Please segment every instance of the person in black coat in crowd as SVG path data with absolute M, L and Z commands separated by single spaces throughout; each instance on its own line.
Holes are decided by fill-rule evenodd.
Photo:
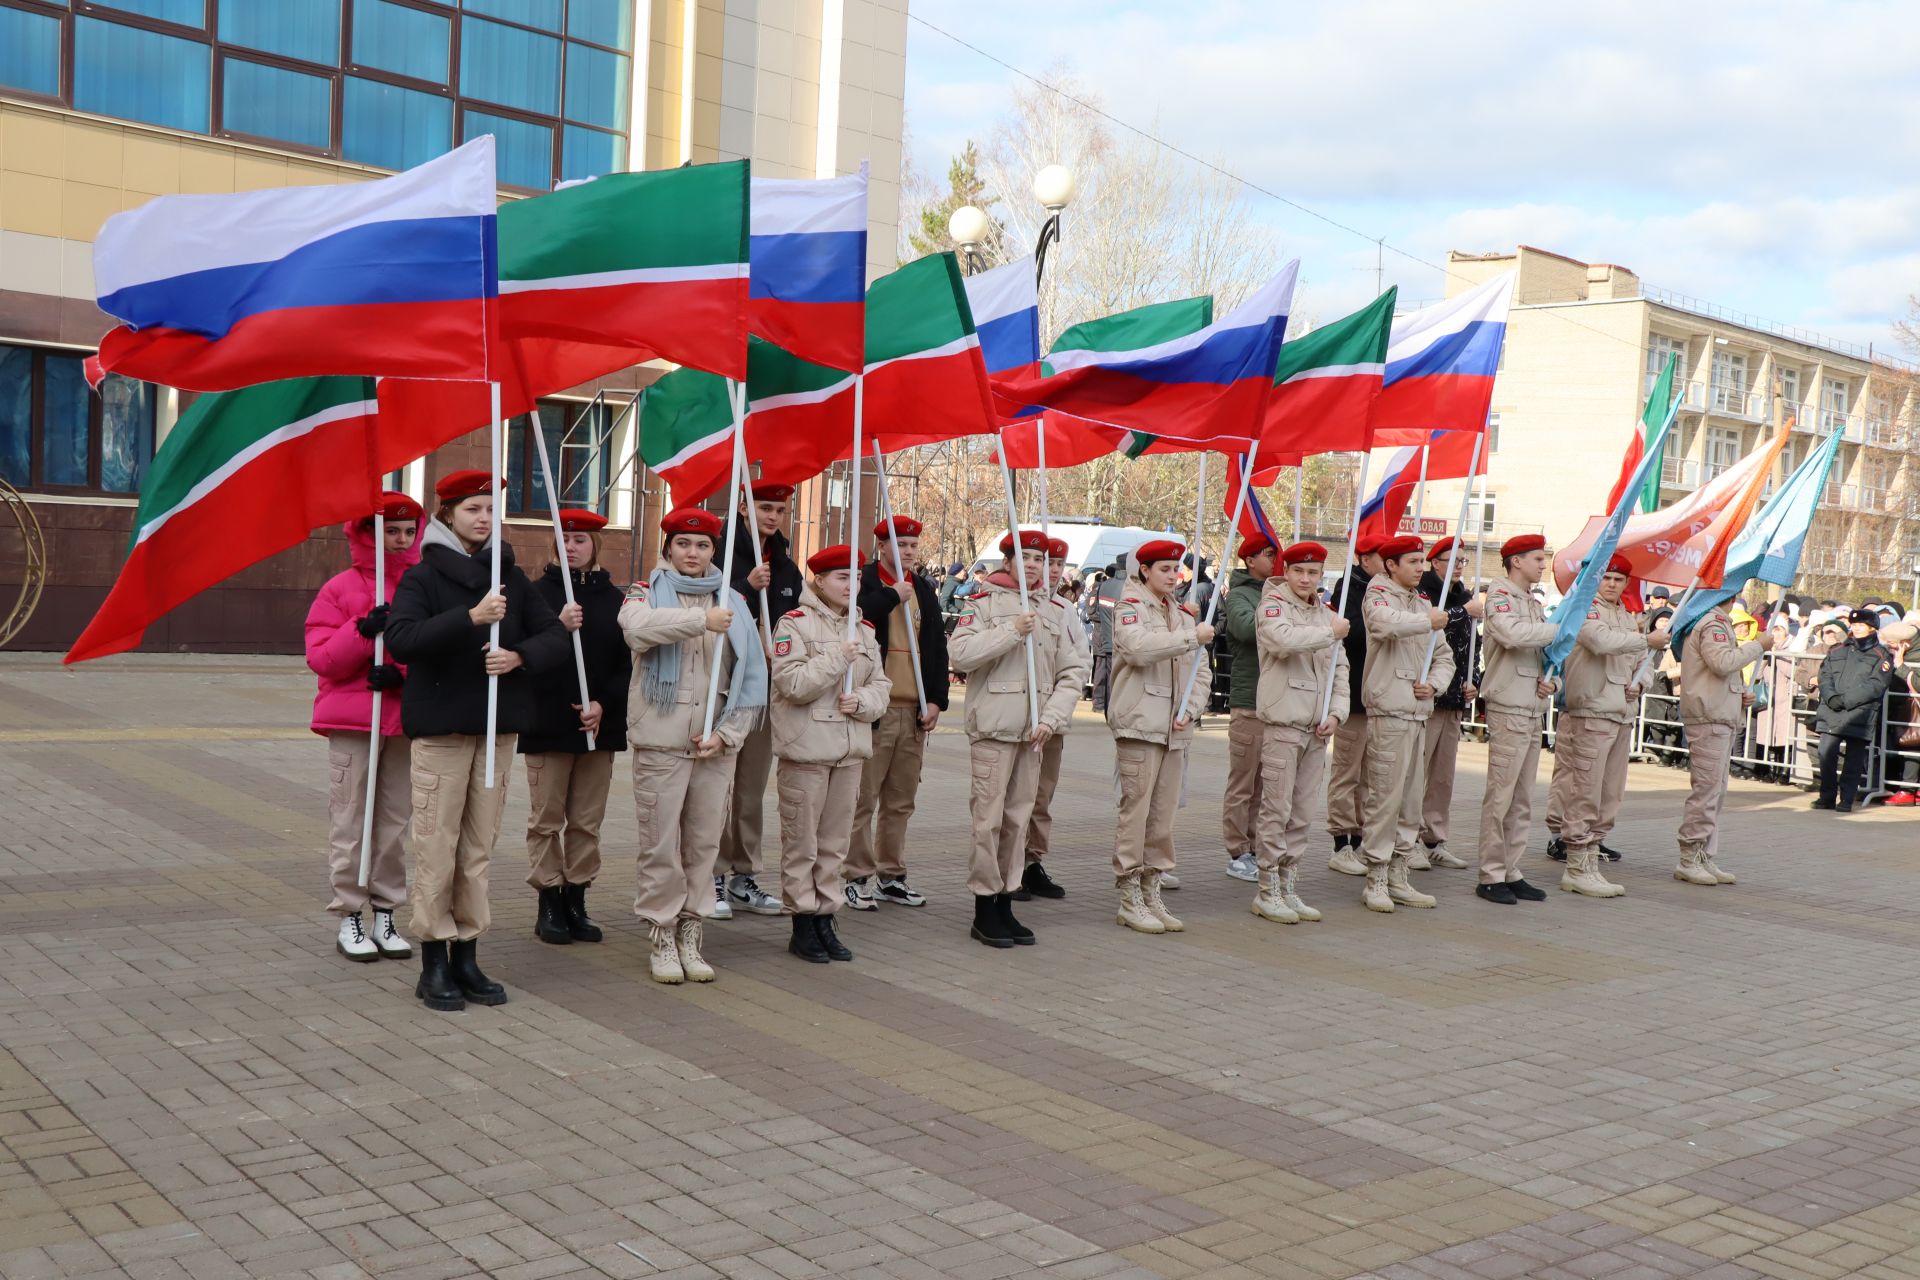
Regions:
M 1869 753 L 1883 696 L 1893 687 L 1894 665 L 1891 653 L 1881 644 L 1878 636 L 1879 614 L 1864 606 L 1851 612 L 1849 641 L 1830 650 L 1823 658 L 1818 677 L 1818 704 L 1815 727 L 1818 733 L 1819 794 L 1811 807 L 1851 812 L 1865 787 Z
M 782 914 L 780 899 L 763 891 L 757 883 L 761 862 L 764 797 L 773 762 L 771 717 L 763 715 L 738 752 L 734 784 L 734 803 L 723 831 L 715 874 L 716 920 L 730 920 L 735 909 L 766 915 Z M 751 504 L 744 504 L 734 517 L 751 516 L 760 537 L 761 555 L 756 559 L 753 535 L 743 527 L 734 536 L 733 555 L 728 569 L 729 585 L 745 599 L 755 619 L 773 623 L 798 607 L 804 579 L 792 557 L 786 530 L 793 486 L 761 482 L 751 487 Z
M 569 646 L 562 623 L 513 562 L 511 547 L 502 545 L 500 587 L 492 581 L 489 541 L 494 523 L 494 478 L 486 471 L 460 471 L 442 478 L 436 486 L 440 507 L 422 535 L 422 560 L 401 577 L 385 632 L 392 657 L 409 668 L 402 694 L 402 726 L 412 742 L 414 878 L 411 927 L 421 941 L 422 973 L 415 994 L 435 1010 L 459 1010 L 467 1000 L 490 1005 L 506 1003 L 505 990 L 484 975 L 477 963 L 477 938 L 489 927 L 488 866 L 503 810 L 516 736 L 535 726 L 535 676 L 569 660 Z M 489 677 L 498 677 L 494 787 L 485 786 Z M 499 623 L 499 646 L 490 644 L 489 625 Z
M 530 800 L 526 843 L 530 866 L 528 882 L 540 895 L 534 935 L 547 943 L 600 942 L 603 934 L 587 913 L 586 892 L 601 868 L 600 832 L 610 788 L 614 755 L 626 749 L 626 705 L 633 662 L 617 619 L 625 594 L 600 564 L 600 532 L 607 518 L 584 509 L 559 512 L 567 563 L 550 562 L 534 587 L 568 631 L 579 634 L 589 693 L 583 704 L 577 667 L 570 660 L 537 676 L 535 723 L 518 741 L 526 763 Z M 567 604 L 562 572 L 570 574 L 575 603 Z

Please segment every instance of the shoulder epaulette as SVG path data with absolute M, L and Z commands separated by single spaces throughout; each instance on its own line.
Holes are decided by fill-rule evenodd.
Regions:
M 1133 604 L 1137 604 L 1141 602 L 1136 597 L 1122 597 L 1122 603 Z
M 872 630 L 877 630 L 874 625 L 870 620 L 863 618 L 859 620 L 860 625 Z
M 1181 603 L 1179 608 L 1189 616 L 1197 618 L 1199 615 L 1191 606 L 1185 603 Z
M 805 617 L 805 611 L 800 609 L 795 609 L 783 615 L 784 618 Z

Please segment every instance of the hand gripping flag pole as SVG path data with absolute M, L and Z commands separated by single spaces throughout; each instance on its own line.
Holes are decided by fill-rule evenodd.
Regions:
M 381 743 L 383 690 L 372 690 L 372 708 L 367 778 L 361 840 L 361 853 L 357 884 L 364 889 L 369 884 L 374 815 Z M 381 509 L 376 509 L 373 521 L 373 540 L 375 561 L 373 598 L 375 609 L 386 602 L 385 583 L 384 498 Z M 377 669 L 384 662 L 384 629 L 374 636 L 373 667 Z
M 740 476 L 738 491 L 739 508 L 745 511 L 744 519 L 752 542 L 755 566 L 764 564 L 764 549 L 757 525 L 757 516 L 752 495 L 742 429 L 734 435 L 733 447 L 735 455 L 734 463 Z M 764 648 L 770 659 L 773 646 L 768 588 L 758 588 L 760 630 Z M 731 573 L 731 554 L 726 562 Z
M 895 582 L 910 582 L 904 570 L 898 547 L 893 538 L 892 512 L 881 445 L 877 439 L 871 443 L 876 464 L 877 498 L 882 524 L 888 531 L 886 540 L 892 555 Z M 919 619 L 914 611 L 918 605 L 917 588 L 910 597 L 914 609 L 908 609 L 908 602 L 903 600 L 901 607 L 908 610 L 906 631 L 919 715 L 923 722 L 928 709 L 917 636 Z
M 1362 453 L 1362 460 L 1348 533 L 1348 562 L 1346 571 L 1343 575 L 1338 613 L 1344 618 L 1358 556 L 1355 545 L 1370 461 L 1370 453 Z M 1337 661 L 1330 663 L 1321 701 L 1319 721 L 1323 722 L 1330 713 L 1333 689 L 1338 667 Z
M 542 481 L 548 499 L 565 602 L 568 606 L 575 604 L 570 564 L 567 557 L 564 534 L 559 509 L 560 494 L 554 483 L 543 432 L 536 414 L 529 425 L 529 432 L 534 437 Z M 571 631 L 572 649 L 581 699 L 580 708 L 583 715 L 591 701 L 580 629 Z M 589 730 L 586 734 L 588 751 L 596 750 L 596 734 Z
M 744 421 L 746 385 L 742 382 L 729 382 L 728 387 L 735 439 L 728 491 L 728 501 L 738 503 L 743 492 L 750 492 L 745 479 Z M 702 741 L 712 735 L 716 718 L 721 666 L 719 644 L 727 641 L 723 635 L 716 645 L 710 667 Z M 724 544 L 724 564 L 731 566 L 742 519 L 735 519 L 729 522 Z M 721 593 L 716 596 L 716 605 L 725 607 L 725 572 L 723 572 Z M 754 520 L 752 504 L 748 499 L 746 522 Z M 763 594 L 762 617 L 766 613 Z M 757 542 L 757 524 L 753 534 Z
M 1240 482 L 1233 515 L 1228 527 L 1219 563 L 1223 565 L 1231 551 L 1233 539 L 1238 531 L 1240 519 L 1245 508 L 1251 484 L 1252 470 L 1250 455 L 1242 455 L 1240 470 Z M 1174 708 L 1175 720 L 1179 719 L 1189 701 L 1200 671 L 1206 660 L 1206 646 L 1200 646 L 1197 650 L 1180 698 Z M 1217 589 L 1210 593 L 1204 622 L 1211 627 L 1216 616 L 1222 592 Z M 1195 550 L 1196 572 L 1200 557 L 1197 541 Z
M 1473 491 L 1473 478 L 1478 469 L 1481 450 L 1486 437 L 1484 431 L 1476 435 L 1468 471 L 1468 479 L 1463 491 L 1457 530 L 1464 532 L 1470 496 Z M 1422 683 L 1426 683 L 1431 671 L 1441 631 L 1429 633 L 1429 641 L 1422 671 Z M 1452 575 L 1450 563 L 1447 570 L 1440 575 L 1440 599 L 1435 602 L 1436 607 L 1444 608 Z M 1451 555 L 1457 557 L 1461 550 L 1457 536 Z M 1471 684 L 1471 666 L 1462 678 Z
M 1012 473 L 1006 459 L 1006 441 L 1003 431 L 997 441 L 997 453 L 1003 475 L 1012 545 L 1007 565 L 1016 583 L 1023 613 L 1031 612 L 1024 577 L 1024 566 Z M 1025 639 L 1025 654 L 1030 722 L 1030 732 L 1039 726 L 1039 705 L 1037 693 L 1037 675 L 1033 636 L 1030 630 Z

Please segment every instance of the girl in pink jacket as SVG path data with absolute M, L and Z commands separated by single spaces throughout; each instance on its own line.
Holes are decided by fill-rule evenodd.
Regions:
M 333 897 L 328 911 L 340 918 L 337 947 L 349 960 L 410 959 L 411 947 L 393 926 L 393 910 L 408 897 L 402 837 L 411 815 L 410 742 L 402 732 L 400 694 L 405 669 L 390 662 L 374 665 L 374 638 L 382 632 L 398 580 L 421 557 L 416 542 L 422 507 L 404 493 L 383 493 L 385 574 L 384 597 L 376 603 L 372 514 L 343 526 L 351 549 L 351 567 L 327 581 L 318 594 L 305 621 L 305 658 L 319 679 L 311 728 L 328 739 L 330 774 L 330 854 Z M 367 888 L 358 884 L 371 736 L 373 689 L 382 690 L 381 740 L 374 800 L 373 848 Z M 362 919 L 369 904 L 374 912 L 370 930 Z

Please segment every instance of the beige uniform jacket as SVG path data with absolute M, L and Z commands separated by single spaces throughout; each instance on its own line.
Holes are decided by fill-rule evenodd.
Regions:
M 1501 577 L 1492 583 L 1486 600 L 1483 624 L 1483 650 L 1485 657 L 1480 692 L 1487 704 L 1496 710 L 1515 713 L 1541 713 L 1549 700 L 1539 694 L 1537 686 L 1545 671 L 1542 650 L 1557 635 L 1557 625 L 1546 621 L 1544 607 L 1526 590 Z
M 1450 647 L 1431 623 L 1432 604 L 1414 590 L 1398 586 L 1384 572 L 1370 580 L 1360 609 L 1367 633 L 1367 651 L 1363 674 L 1363 704 L 1367 714 L 1422 721 L 1429 719 L 1434 706 L 1433 699 L 1419 699 L 1414 695 L 1413 684 L 1425 683 L 1437 690 L 1445 690 L 1452 681 L 1454 662 Z M 1433 665 L 1421 680 L 1431 637 L 1439 634 L 1439 641 L 1433 644 Z
M 964 601 L 949 641 L 949 666 L 967 675 L 965 725 L 969 737 L 1008 742 L 1025 742 L 1031 733 L 1024 638 L 1015 630 L 1015 621 L 1022 613 L 1018 586 L 1002 573 L 990 576 L 986 590 Z M 1063 732 L 1072 716 L 1090 667 L 1069 631 L 1078 622 L 1066 610 L 1030 597 L 1036 616 L 1033 650 L 1041 721 L 1057 733 Z
M 799 607 L 775 621 L 770 677 L 772 746 L 776 757 L 795 763 L 836 765 L 872 757 L 872 725 L 888 708 L 891 684 L 884 672 L 872 625 L 862 620 L 855 628 L 860 651 L 853 661 L 853 692 L 859 708 L 849 716 L 837 708 L 849 662 L 841 647 L 846 637 L 845 615 L 832 612 L 809 587 L 802 587 Z
M 1332 625 L 1337 615 L 1316 601 L 1302 601 L 1289 587 L 1283 575 L 1276 574 L 1265 582 L 1255 614 L 1255 631 L 1259 668 L 1255 710 L 1261 722 L 1312 731 L 1320 723 L 1323 692 L 1330 669 L 1333 675 L 1333 694 L 1329 714 L 1344 723 L 1350 711 L 1350 672 L 1344 644 L 1334 638 Z
M 1210 692 L 1209 672 L 1203 667 L 1185 704 L 1188 721 L 1185 731 L 1175 733 L 1176 701 L 1187 681 L 1193 655 L 1199 651 L 1195 616 L 1187 607 L 1172 600 L 1157 602 L 1141 581 L 1131 580 L 1114 610 L 1112 672 L 1107 708 L 1108 723 L 1117 738 L 1141 740 L 1180 750 L 1190 742 Z
M 1639 708 L 1626 694 L 1649 651 L 1637 618 L 1620 603 L 1610 605 L 1595 599 L 1565 665 L 1564 705 L 1567 713 L 1628 724 L 1636 718 Z
M 1686 637 L 1682 655 L 1681 717 L 1684 722 L 1721 724 L 1739 727 L 1746 717 L 1741 698 L 1748 688 L 1742 669 L 1764 652 L 1758 638 L 1740 645 L 1734 642 L 1732 621 L 1723 609 L 1716 608 L 1708 612 Z
M 732 653 L 723 636 L 705 630 L 706 611 L 714 605 L 714 595 L 681 596 L 671 590 L 656 595 L 642 582 L 629 588 L 616 618 L 634 658 L 627 705 L 628 746 L 693 758 L 694 744 L 704 728 L 712 659 L 716 650 L 720 653 L 722 706 L 733 668 Z M 647 664 L 644 654 L 667 645 L 679 645 L 680 669 L 671 708 L 654 707 L 645 691 Z M 739 750 L 747 735 L 747 727 L 738 716 L 729 722 L 717 714 L 715 730 L 728 754 Z M 730 592 L 735 610 L 745 610 L 745 602 Z

